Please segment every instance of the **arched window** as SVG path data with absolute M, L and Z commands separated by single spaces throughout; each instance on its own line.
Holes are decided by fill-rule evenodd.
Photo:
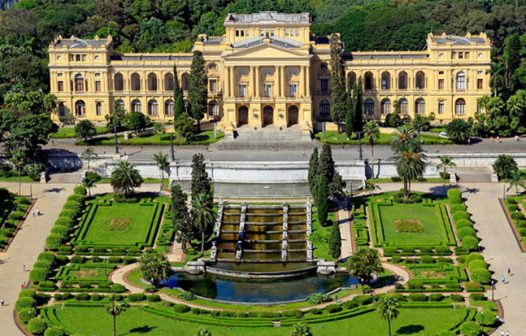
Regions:
M 350 72 L 348 75 L 348 89 L 350 90 L 355 88 L 356 82 L 356 74 L 354 72 Z
M 460 98 L 456 100 L 455 105 L 455 114 L 458 115 L 465 115 L 466 103 L 464 99 Z
M 115 101 L 115 107 L 121 109 L 121 110 L 125 110 L 125 104 L 123 100 L 121 99 L 119 99 Z
M 391 113 L 391 101 L 387 98 L 386 98 L 382 100 L 381 105 L 381 113 L 384 115 Z
M 420 71 L 419 70 L 416 74 L 416 89 L 419 90 L 425 89 L 426 85 L 425 81 L 426 81 L 424 72 Z
M 170 99 L 165 102 L 165 115 L 168 116 L 173 116 L 174 114 L 174 101 Z
M 457 73 L 456 78 L 456 89 L 459 90 L 465 90 L 466 88 L 466 78 L 464 72 L 461 71 Z
M 131 103 L 131 108 L 132 112 L 141 112 L 142 110 L 141 104 L 140 100 L 136 99 L 134 99 Z
M 157 116 L 158 114 L 158 104 L 156 100 L 153 99 L 148 102 L 148 115 L 153 116 Z
M 364 102 L 364 113 L 368 116 L 373 116 L 375 112 L 374 107 L 374 100 L 370 98 L 367 98 Z
M 386 71 L 382 73 L 381 78 L 381 86 L 382 90 L 389 90 L 390 88 L 391 77 L 389 72 Z
M 365 90 L 373 90 L 374 86 L 374 78 L 372 73 L 370 72 L 366 72 L 365 75 L 365 84 L 364 86 Z
M 174 78 L 173 74 L 169 73 L 166 73 L 164 77 L 164 83 L 165 89 L 166 91 L 170 91 L 174 89 Z
M 402 90 L 406 90 L 408 85 L 408 81 L 407 74 L 405 71 L 403 71 L 399 73 L 398 78 L 398 89 Z
M 102 114 L 102 103 L 100 102 L 96 102 L 96 114 L 97 116 L 101 116 Z
M 148 90 L 151 91 L 157 91 L 157 77 L 154 73 L 150 73 L 147 78 L 148 80 Z
M 424 99 L 420 98 L 418 98 L 415 102 L 415 114 L 420 115 L 426 114 L 425 113 L 425 103 Z
M 218 117 L 219 115 L 219 106 L 217 102 L 218 101 L 212 100 L 208 103 L 208 112 L 209 116 Z
M 78 92 L 83 92 L 84 90 L 84 79 L 82 75 L 81 74 L 77 74 L 76 76 L 75 74 L 75 91 Z
M 140 78 L 139 74 L 135 73 L 134 72 L 131 76 L 131 90 L 134 91 L 139 91 L 141 88 Z
M 114 77 L 114 90 L 119 91 L 125 90 L 124 89 L 124 81 L 123 76 L 121 73 L 117 73 Z
M 330 117 L 330 103 L 327 99 L 323 99 L 320 103 L 320 118 L 325 119 L 331 118 Z
M 407 99 L 403 98 L 401 98 L 398 103 L 399 104 L 400 114 L 405 115 L 409 114 L 408 113 L 408 103 Z
M 80 101 L 76 101 L 75 106 L 75 115 L 78 117 L 85 117 L 86 111 L 85 102 L 82 100 L 78 100 Z
M 59 117 L 64 117 L 65 115 L 65 107 L 63 102 L 60 102 L 58 106 L 58 113 Z
M 189 83 L 189 75 L 187 73 L 183 73 L 181 78 L 182 90 L 186 91 L 187 89 L 188 91 Z

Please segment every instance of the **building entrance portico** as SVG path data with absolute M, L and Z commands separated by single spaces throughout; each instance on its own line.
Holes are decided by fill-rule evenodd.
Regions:
M 263 109 L 263 122 L 262 127 L 264 127 L 273 124 L 274 120 L 274 110 L 272 106 L 268 105 L 266 105 Z
M 287 118 L 287 126 L 289 127 L 298 124 L 299 112 L 298 108 L 296 105 L 292 105 L 288 107 Z

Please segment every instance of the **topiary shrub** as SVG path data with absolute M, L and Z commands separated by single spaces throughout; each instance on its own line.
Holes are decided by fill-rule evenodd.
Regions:
M 18 311 L 22 310 L 23 309 L 32 308 L 36 307 L 37 303 L 36 300 L 30 297 L 23 297 L 19 299 L 18 299 L 15 305 L 15 310 Z
M 196 299 L 196 297 L 192 292 L 188 291 L 184 291 L 180 293 L 176 296 L 179 298 L 186 301 L 191 301 Z
M 455 222 L 455 223 L 460 220 L 465 219 L 469 219 L 470 217 L 470 216 L 467 212 L 463 211 L 461 211 L 453 214 L 453 219 Z
M 456 230 L 466 227 L 473 228 L 473 223 L 468 219 L 461 219 L 457 221 L 455 221 L 455 227 L 458 229 Z
M 19 311 L 19 318 L 22 323 L 26 324 L 33 318 L 37 317 L 37 312 L 35 308 L 24 308 Z
M 476 318 L 477 323 L 482 324 L 485 326 L 493 326 L 497 321 L 497 315 L 492 311 L 486 309 L 481 312 L 482 313 L 477 313 Z
M 43 335 L 47 328 L 47 326 L 44 320 L 40 318 L 36 317 L 38 318 L 32 318 L 28 323 L 26 328 L 29 333 L 36 335 Z
M 336 312 L 340 312 L 342 309 L 342 307 L 338 304 L 331 304 L 327 306 L 326 305 L 325 309 L 329 314 L 336 313 Z
M 436 261 L 435 260 L 432 256 L 422 256 L 420 260 L 421 263 L 426 264 L 432 264 Z
M 54 326 L 54 327 L 49 328 L 45 331 L 44 336 L 66 336 L 66 334 L 62 328 Z
M 61 225 L 54 225 L 51 231 L 52 234 L 56 234 L 61 236 L 65 236 L 69 233 L 70 229 L 71 228 Z
M 470 273 L 472 280 L 482 284 L 489 284 L 491 280 L 491 274 L 488 270 L 484 269 L 476 269 L 470 272 Z
M 461 191 L 455 188 L 450 188 L 447 193 L 447 197 L 450 199 L 461 199 L 462 195 L 461 196 Z
M 303 316 L 303 312 L 299 310 L 287 310 L 281 313 L 283 317 L 288 317 L 301 318 Z
M 46 248 L 53 250 L 59 249 L 57 248 L 62 245 L 65 240 L 65 236 L 64 235 L 60 235 L 55 233 L 51 233 L 47 238 L 45 244 L 46 244 Z
M 128 300 L 132 302 L 143 301 L 147 298 L 146 297 L 145 294 L 141 293 L 136 293 L 128 295 Z
M 47 269 L 32 269 L 29 274 L 29 278 L 31 282 L 36 283 L 43 281 L 45 281 L 47 278 L 48 273 L 49 275 L 49 270 Z
M 469 250 L 474 250 L 478 248 L 478 244 L 479 242 L 477 238 L 473 236 L 467 236 L 462 239 L 462 246 L 468 249 Z
M 358 295 L 352 299 L 352 303 L 353 302 L 357 305 L 367 305 L 373 302 L 372 297 L 368 295 Z
M 87 191 L 85 187 L 81 185 L 79 185 L 74 188 L 74 194 L 85 196 L 87 193 Z
M 472 271 L 476 269 L 486 269 L 488 268 L 488 264 L 483 260 L 477 259 L 469 262 L 468 267 L 469 270 Z
M 435 294 L 430 294 L 429 297 L 429 301 L 435 301 L 433 302 L 442 301 L 444 299 L 444 295 L 439 293 L 433 293 Z
M 470 236 L 475 236 L 476 234 L 473 228 L 468 227 L 464 227 L 458 230 L 457 231 L 457 235 L 460 240 L 463 240 L 465 237 Z
M 314 315 L 319 315 L 323 313 L 323 310 L 318 308 L 313 308 L 308 311 L 308 312 Z
M 467 321 L 462 324 L 460 328 L 460 331 L 463 336 L 478 336 L 482 334 L 481 329 L 477 322 L 471 321 Z
M 109 256 L 108 261 L 109 263 L 113 263 L 117 264 L 122 263 L 123 260 L 122 257 L 114 256 L 110 257 Z
M 157 302 L 161 301 L 161 299 L 160 295 L 156 294 L 150 294 L 152 295 L 147 295 L 146 299 L 148 300 L 146 301 L 153 302 Z
M 456 205 L 452 205 L 450 208 L 451 213 L 462 212 L 460 211 L 464 212 L 467 211 L 467 207 L 463 204 L 454 204 Z
M 408 287 L 411 289 L 419 289 L 423 288 L 424 284 L 422 280 L 418 279 L 410 279 L 408 282 Z
M 464 296 L 459 294 L 451 294 L 450 297 L 453 302 L 464 302 Z
M 174 311 L 177 313 L 186 313 L 190 311 L 191 310 L 189 306 L 181 304 L 177 304 L 175 305 L 174 306 Z
M 329 295 L 320 293 L 313 293 L 308 297 L 307 302 L 311 304 L 318 304 L 331 301 L 332 300 Z
M 512 218 L 516 220 L 521 220 L 525 219 L 525 215 L 521 212 L 513 212 L 511 215 Z
M 74 202 L 78 202 L 76 203 L 83 204 L 84 202 L 84 196 L 82 195 L 74 194 L 70 196 L 69 196 L 67 200 L 69 203 L 69 201 Z

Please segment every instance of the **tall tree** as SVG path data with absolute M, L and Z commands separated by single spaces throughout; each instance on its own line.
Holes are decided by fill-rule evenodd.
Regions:
M 416 180 L 423 177 L 424 172 L 427 165 L 425 161 L 424 161 L 426 157 L 424 153 L 414 148 L 395 154 L 396 162 L 396 169 L 399 176 L 403 179 L 404 191 L 404 199 L 407 200 L 409 199 L 411 190 L 411 185 L 412 181 Z
M 373 275 L 381 273 L 384 271 L 378 253 L 375 249 L 365 248 L 361 249 L 351 256 L 350 260 L 349 269 L 352 275 L 358 278 L 362 285 L 367 284 L 373 279 Z
M 496 62 L 492 62 L 490 68 L 489 73 L 490 71 L 490 84 L 493 90 L 493 95 L 495 98 L 505 85 L 506 81 L 505 80 L 505 76 L 506 70 L 504 66 L 500 63 Z
M 377 310 L 381 318 L 387 321 L 388 325 L 388 335 L 390 336 L 392 335 L 391 326 L 391 322 L 397 318 L 399 314 L 400 302 L 399 304 L 398 300 L 391 295 L 387 295 L 380 298 L 377 305 Z
M 198 194 L 203 194 L 207 195 L 213 199 L 212 182 L 206 170 L 206 166 L 204 161 L 204 157 L 202 153 L 198 153 L 193 155 L 192 162 L 192 175 L 191 190 L 192 200 L 194 200 Z
M 317 147 L 315 147 L 312 153 L 309 161 L 308 182 L 311 195 L 315 198 L 316 193 L 316 189 L 318 174 L 318 151 Z
M 338 222 L 334 222 L 332 225 L 331 234 L 329 238 L 329 245 L 331 256 L 336 260 L 340 257 L 341 253 L 341 236 Z
M 508 85 L 516 69 L 520 66 L 521 62 L 521 49 L 522 47 L 519 34 L 512 34 L 505 39 L 504 44 L 503 59 L 505 63 L 506 71 L 506 75 L 505 77 L 508 82 Z
M 83 120 L 76 124 L 75 126 L 75 133 L 78 139 L 83 141 L 85 145 L 88 145 L 88 140 L 95 135 L 96 135 L 96 129 L 94 125 L 91 121 L 87 120 Z
M 118 165 L 114 170 L 111 175 L 111 184 L 115 191 L 116 192 L 126 197 L 130 196 L 133 192 L 135 188 L 140 186 L 144 181 L 138 170 L 128 161 L 120 161 Z
M 514 158 L 509 155 L 501 154 L 496 159 L 492 166 L 499 179 L 500 180 L 505 179 L 509 179 L 514 171 L 518 170 L 518 165 Z
M 442 169 L 442 175 L 444 186 L 445 188 L 445 183 L 447 174 L 447 170 L 456 166 L 456 165 L 451 158 L 447 155 L 443 155 L 439 157 L 440 161 L 438 165 L 437 164 L 437 169 Z
M 350 139 L 352 138 L 353 129 L 353 125 L 354 107 L 355 109 L 354 102 L 354 98 L 350 91 L 347 94 L 347 107 L 345 113 L 345 132 L 349 140 Z
M 164 180 L 164 172 L 169 168 L 170 164 L 168 158 L 166 154 L 163 154 L 160 150 L 160 152 L 156 154 L 155 153 L 153 157 L 156 164 L 160 172 L 161 180 L 160 185 L 160 189 L 162 192 Z
M 332 34 L 330 37 L 330 56 L 331 76 L 330 80 L 331 92 L 331 98 L 332 102 L 331 107 L 332 120 L 337 124 L 339 129 L 342 122 L 343 122 L 346 115 L 347 103 L 345 85 L 345 62 L 343 58 L 343 49 L 339 34 Z
M 85 175 L 82 182 L 84 186 L 88 191 L 88 197 L 91 197 L 91 188 L 95 187 L 97 182 L 100 181 L 101 177 L 96 173 L 92 171 L 88 171 Z
M 152 249 L 147 249 L 142 253 L 139 263 L 139 269 L 143 278 L 150 281 L 154 287 L 159 286 L 160 282 L 168 278 L 173 272 L 170 264 L 165 256 L 156 250 Z
M 526 184 L 524 179 L 523 174 L 520 170 L 517 169 L 512 172 L 510 177 L 507 180 L 509 187 L 507 188 L 507 192 L 513 188 L 515 189 L 515 194 L 518 195 L 519 193 L 519 188 L 524 189 L 522 190 L 526 189 Z
M 174 119 L 175 119 L 183 113 L 185 112 L 184 105 L 184 101 L 183 94 L 181 88 L 179 84 L 176 65 L 174 64 L 173 68 L 174 84 Z
M 105 116 L 107 123 L 107 129 L 112 132 L 117 132 L 122 129 L 123 125 L 123 121 L 125 117 L 126 113 L 126 110 L 121 106 L 117 104 L 115 104 L 113 109 L 110 113 Z
M 200 120 L 204 117 L 207 104 L 208 89 L 207 91 L 208 80 L 203 55 L 200 51 L 195 50 L 193 56 L 189 81 L 188 96 L 190 107 L 190 114 L 197 122 L 197 129 L 200 133 Z
M 317 217 L 318 221 L 321 226 L 326 226 L 329 208 L 328 190 L 328 186 L 327 179 L 325 175 L 320 174 L 318 177 L 318 182 L 316 196 Z
M 210 195 L 202 193 L 198 193 L 192 201 L 192 214 L 194 227 L 201 233 L 201 255 L 205 254 L 204 253 L 205 234 L 207 230 L 214 222 L 214 215 L 212 199 Z
M 380 135 L 380 131 L 379 126 L 377 122 L 373 120 L 370 120 L 365 124 L 364 129 L 364 138 L 369 144 L 371 148 L 371 154 L 372 160 L 371 158 L 372 177 L 375 178 L 374 169 L 374 146 L 377 140 L 379 139 Z
M 354 132 L 362 132 L 363 128 L 363 94 L 362 79 L 360 76 L 357 82 L 356 89 L 353 91 L 355 95 L 354 98 L 354 103 L 353 124 L 353 128 Z
M 327 143 L 323 143 L 322 149 L 319 160 L 318 175 L 322 175 L 325 176 L 327 184 L 330 184 L 333 180 L 335 168 L 335 164 L 332 157 L 332 153 L 331 146 Z
M 187 204 L 187 194 L 183 192 L 180 185 L 174 185 L 171 189 L 171 203 L 172 221 L 176 235 L 176 240 L 181 243 L 183 250 L 186 251 L 186 243 L 192 239 L 194 235 L 194 230 L 189 210 Z
M 119 315 L 126 310 L 125 306 L 119 302 L 112 300 L 110 304 L 105 307 L 106 308 L 106 312 L 112 316 L 113 320 L 113 336 L 117 336 L 117 326 L 116 319 L 118 315 Z

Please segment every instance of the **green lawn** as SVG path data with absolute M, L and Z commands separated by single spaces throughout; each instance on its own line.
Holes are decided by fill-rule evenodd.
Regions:
M 159 316 L 137 308 L 129 308 L 117 317 L 118 335 L 172 335 L 176 331 L 177 336 L 194 336 L 200 327 L 207 327 L 216 336 L 244 336 L 248 335 L 261 336 L 281 336 L 290 335 L 292 328 L 288 327 L 275 328 L 269 327 L 230 327 L 208 326 L 198 323 L 183 321 L 178 321 L 170 318 Z M 401 308 L 399 317 L 393 323 L 393 335 L 435 335 L 440 332 L 454 327 L 465 319 L 467 313 L 466 309 L 434 308 L 419 309 L 409 308 Z M 106 313 L 103 307 L 76 307 L 66 306 L 62 308 L 57 306 L 55 315 L 56 319 L 55 323 L 59 323 L 71 334 L 80 334 L 94 336 L 112 334 L 112 317 Z M 362 315 L 337 321 L 311 325 L 314 335 L 320 336 L 331 335 L 341 335 L 343 330 L 346 330 L 345 335 L 368 336 L 383 336 L 387 334 L 387 323 L 379 318 L 378 313 L 374 311 Z
M 206 145 L 214 143 L 224 138 L 224 133 L 220 131 L 217 131 L 217 138 L 214 138 L 214 131 L 205 131 L 195 135 L 195 136 L 190 140 L 177 136 L 174 137 L 174 145 Z M 146 136 L 135 137 L 125 140 L 123 136 L 119 136 L 119 143 L 122 145 L 170 145 L 170 135 L 166 133 L 164 134 L 157 134 Z M 114 139 L 111 135 L 106 138 L 100 138 L 89 141 L 91 145 L 114 145 Z M 77 144 L 84 144 L 80 140 Z
M 330 261 L 334 260 L 330 253 L 329 243 L 329 239 L 331 234 L 332 227 L 330 226 L 322 227 L 317 220 L 317 215 L 316 210 L 314 207 L 313 212 L 312 220 L 313 218 L 312 226 L 313 230 L 312 234 L 310 238 L 314 246 L 314 257 L 320 259 L 324 259 Z M 335 212 L 329 212 L 328 216 L 328 220 L 333 223 L 336 221 L 336 216 Z
M 63 127 L 58 129 L 58 131 L 49 135 L 50 138 L 76 138 L 75 129 L 74 127 Z M 96 126 L 96 134 L 98 135 L 108 133 L 107 127 L 103 126 Z
M 331 144 L 346 144 L 355 145 L 359 144 L 359 140 L 355 137 L 349 140 L 345 133 L 338 133 L 335 131 L 327 131 L 324 139 L 321 132 L 316 134 L 316 139 Z M 420 137 L 421 141 L 425 144 L 454 144 L 451 140 L 434 135 L 430 134 L 421 134 Z M 379 137 L 375 143 L 378 145 L 386 145 L 390 144 L 393 134 L 381 133 Z M 367 147 L 368 143 L 362 138 L 362 144 Z
M 390 244 L 398 246 L 405 245 L 438 245 L 442 242 L 447 242 L 447 237 L 445 237 L 440 227 L 440 222 L 436 215 L 434 206 L 425 206 L 420 203 L 414 204 L 379 205 L 381 220 L 386 242 Z M 422 233 L 410 232 L 397 232 L 395 226 L 395 221 L 401 219 L 415 219 L 420 221 L 424 228 Z
M 19 180 L 18 176 L 0 176 L 0 181 L 9 182 L 18 182 Z M 26 175 L 21 175 L 20 180 L 20 182 L 25 183 L 37 182 L 34 180 L 30 177 Z
M 98 205 L 91 222 L 82 240 L 93 244 L 112 245 L 132 245 L 138 243 L 145 243 L 148 239 L 150 228 L 154 224 L 153 219 L 156 212 L 156 205 L 145 205 L 137 203 L 121 203 L 113 202 L 112 205 Z M 120 228 L 114 223 L 119 220 L 125 222 Z

